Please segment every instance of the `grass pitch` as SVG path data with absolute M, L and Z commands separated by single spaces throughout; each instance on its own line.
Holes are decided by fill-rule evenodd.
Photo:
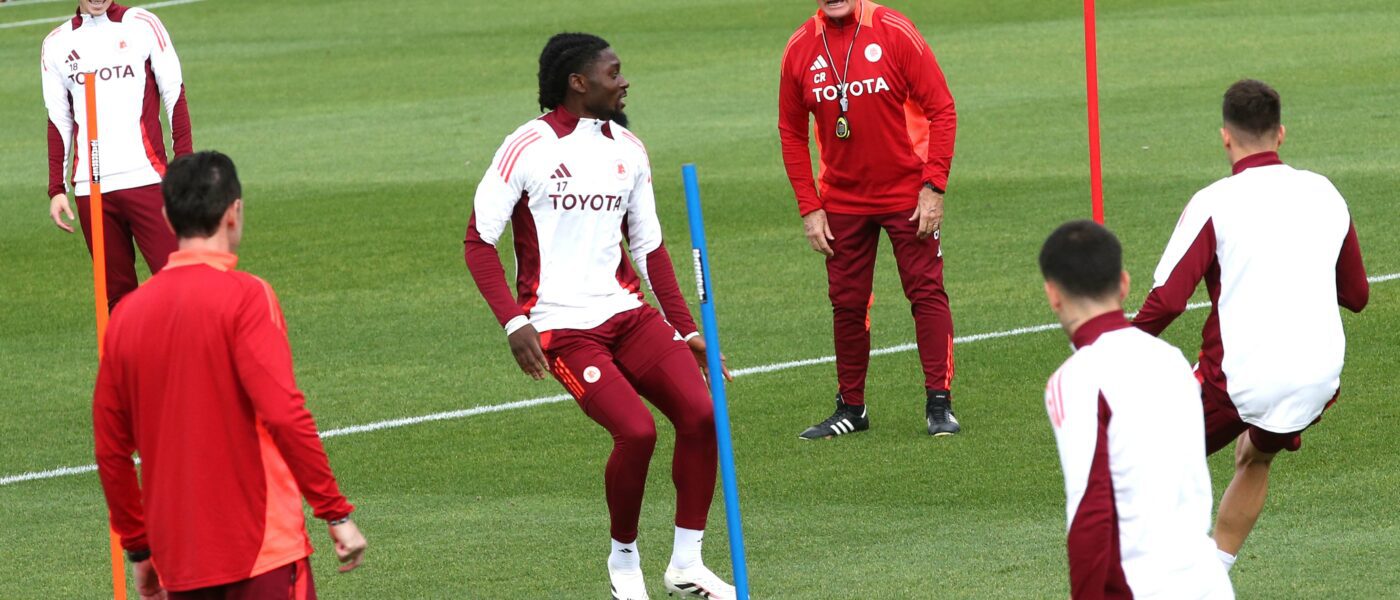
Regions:
M 240 266 L 271 281 L 282 297 L 303 388 L 323 430 L 561 393 L 554 382 L 533 383 L 517 371 L 495 322 L 467 277 L 460 250 L 472 193 L 501 139 L 535 111 L 535 60 L 547 36 L 561 30 L 595 31 L 615 44 L 632 84 L 628 110 L 652 157 L 662 218 L 675 257 L 687 244 L 679 165 L 700 165 L 724 349 L 737 368 L 830 355 L 830 324 L 821 259 L 807 249 L 781 164 L 776 131 L 777 74 L 781 47 L 813 3 L 722 0 L 471 3 L 351 0 L 332 4 L 239 0 L 157 7 L 182 55 L 197 148 L 229 152 L 243 171 L 249 228 Z M 800 443 L 795 433 L 827 414 L 836 379 L 829 363 L 746 376 L 729 388 L 753 588 L 758 598 L 1065 597 L 1063 498 L 1053 439 L 1040 403 L 1043 380 L 1068 353 L 1062 334 L 1052 331 L 961 344 L 955 393 L 965 434 L 935 441 L 921 434 L 920 375 L 911 351 L 875 358 L 870 373 L 871 432 L 826 443 Z M 1259 77 L 1281 90 L 1289 133 L 1284 160 L 1329 175 L 1349 200 L 1372 275 L 1400 273 L 1400 239 L 1393 199 L 1400 154 L 1400 7 L 1388 0 L 1139 0 L 1101 3 L 1099 48 L 1107 221 L 1122 239 L 1138 305 L 1179 211 L 1193 192 L 1229 171 L 1217 137 L 1219 95 L 1238 77 Z M 330 459 L 372 546 L 363 569 L 336 576 L 325 532 L 312 523 L 318 585 L 328 598 L 526 598 L 606 595 L 606 520 L 601 475 L 609 438 L 570 402 L 328 439 Z M 934 47 L 959 105 L 959 133 L 944 230 L 947 281 L 960 336 L 1051 322 L 1033 257 L 1056 224 L 1089 214 L 1081 22 L 1076 2 L 888 2 L 914 19 Z M 89 265 L 81 240 L 53 229 L 46 216 L 44 122 L 36 62 L 46 25 L 4 26 L 72 11 L 67 2 L 25 2 L 0 9 L 0 366 L 0 477 L 93 462 L 89 405 L 95 362 Z M 1400 281 L 1376 284 L 1366 313 L 1346 317 L 1349 351 L 1342 402 L 1307 436 L 1304 451 L 1280 459 L 1268 506 L 1232 575 L 1240 597 L 1400 597 L 1399 473 L 1391 457 L 1400 330 Z M 97 477 L 89 473 L 0 486 L 0 598 L 95 598 L 107 595 L 105 512 Z M 663 424 L 642 524 L 641 552 L 656 594 L 670 547 L 669 433 Z M 912 328 L 890 257 L 883 257 L 876 277 L 875 348 L 911 342 Z M 707 563 L 728 576 L 722 507 L 715 503 Z M 1166 337 L 1193 355 L 1203 312 L 1184 315 Z M 1212 459 L 1217 498 L 1231 472 L 1225 455 Z M 1298 215 L 1296 237 L 1306 244 L 1308 215 Z

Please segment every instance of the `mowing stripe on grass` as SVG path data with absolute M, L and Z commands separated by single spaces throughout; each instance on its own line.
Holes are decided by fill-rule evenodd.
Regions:
M 388 420 L 324 431 L 320 433 L 322 439 L 408 426 L 437 421 L 454 420 L 474 416 L 562 402 L 572 399 L 572 395 L 557 395 L 411 417 Z M 76 467 L 62 467 L 50 470 L 24 473 L 0 478 L 0 486 L 35 480 L 40 480 L 87 473 L 96 471 L 96 464 Z M 781 371 L 795 368 L 835 362 L 834 355 L 816 358 L 785 362 L 733 370 L 732 374 L 736 377 Z M 956 345 L 999 338 L 1016 336 L 1059 329 L 1062 325 L 1054 323 L 959 337 L 954 339 Z M 904 352 L 917 349 L 913 342 L 871 350 L 871 357 Z M 1367 278 L 1372 284 L 1400 279 L 1400 273 Z M 1210 306 L 1204 302 L 1187 305 L 1188 311 Z
M 72 14 L 64 16 L 29 20 L 5 23 L 0 23 L 0 30 L 36 25 L 59 23 L 73 18 Z M 137 8 L 149 9 L 187 4 L 204 1 L 202 0 L 167 0 L 139 6 Z

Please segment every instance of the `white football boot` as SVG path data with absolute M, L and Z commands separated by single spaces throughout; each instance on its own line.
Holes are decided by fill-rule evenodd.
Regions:
M 615 570 L 609 567 L 609 573 L 611 585 L 612 600 L 649 600 L 643 575 L 641 570 Z
M 715 600 L 733 600 L 736 596 L 736 589 L 721 579 L 701 563 L 686 569 L 678 569 L 674 567 L 668 567 L 664 576 L 664 585 L 669 595 L 679 594 L 683 597 L 694 597 Z

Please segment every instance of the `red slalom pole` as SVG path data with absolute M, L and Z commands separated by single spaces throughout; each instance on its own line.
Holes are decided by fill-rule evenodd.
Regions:
M 104 216 L 100 182 L 101 176 L 96 94 L 96 73 L 84 73 L 87 141 L 90 171 L 90 224 L 91 230 L 95 311 L 99 361 L 102 355 L 109 314 L 105 267 L 105 249 Z M 126 600 L 127 596 L 124 555 L 118 534 L 109 529 L 109 541 L 114 600 Z
M 1095 0 L 1084 0 L 1084 22 L 1088 124 L 1092 209 L 1094 222 L 1104 224 L 1104 214 L 1100 138 L 1098 81 L 1096 55 Z

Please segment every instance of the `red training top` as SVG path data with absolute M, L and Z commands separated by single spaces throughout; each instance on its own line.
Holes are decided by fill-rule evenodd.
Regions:
M 779 127 L 785 165 L 802 215 L 818 209 L 847 214 L 883 214 L 914 208 L 921 185 L 926 182 L 943 191 L 946 187 L 954 148 L 956 117 L 954 102 L 933 53 L 912 22 L 898 12 L 866 0 L 861 0 L 857 11 L 842 24 L 832 22 L 820 10 L 793 34 L 784 53 L 780 86 Z M 850 136 L 843 140 L 836 136 L 842 79 L 846 82 Z M 808 140 L 809 114 L 814 116 L 819 157 L 818 186 L 813 183 Z M 847 74 L 847 50 L 851 60 Z
M 93 411 L 97 462 L 114 529 L 127 550 L 149 550 L 166 590 L 185 591 L 247 579 L 304 558 L 312 552 L 299 499 L 305 495 L 317 518 L 330 520 L 348 516 L 354 508 L 339 491 L 312 418 L 294 381 L 291 354 L 281 308 L 270 286 L 257 277 L 233 270 L 237 257 L 227 253 L 182 251 L 172 253 L 166 267 L 119 304 L 110 321 L 94 394 Z M 139 485 L 131 453 L 139 452 L 142 461 Z

